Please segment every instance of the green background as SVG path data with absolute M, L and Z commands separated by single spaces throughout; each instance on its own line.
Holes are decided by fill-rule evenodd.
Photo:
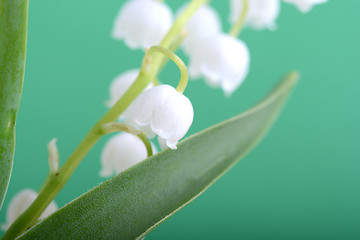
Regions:
M 258 147 L 201 196 L 157 228 L 146 239 L 355 239 L 360 239 L 360 156 L 359 152 L 360 118 L 359 104 L 360 74 L 360 19 L 358 12 L 360 1 L 354 0 L 341 1 L 331 0 L 326 4 L 316 7 L 308 14 L 299 13 L 293 6 L 282 3 L 277 32 L 245 29 L 240 36 L 248 45 L 251 55 L 251 70 L 244 84 L 229 98 L 225 98 L 220 90 L 207 87 L 203 81 L 190 82 L 185 93 L 192 101 L 196 113 L 189 135 L 237 114 L 248 108 L 259 99 L 289 70 L 298 69 L 301 74 L 301 81 L 278 121 L 270 133 Z M 28 51 L 24 90 L 17 123 L 17 144 L 13 173 L 3 210 L 0 214 L 0 223 L 5 221 L 5 210 L 11 197 L 23 188 L 39 189 L 48 172 L 46 143 L 57 136 L 62 163 L 101 115 L 105 113 L 104 101 L 108 99 L 108 87 L 113 78 L 122 72 L 140 66 L 143 52 L 130 50 L 121 42 L 113 40 L 110 36 L 114 19 L 123 1 L 48 0 L 49 1 L 30 1 Z M 103 138 L 92 150 L 55 200 L 61 206 L 103 181 L 98 175 L 100 168 L 99 155 L 107 138 Z M 228 1 L 213 0 L 212 5 L 216 7 L 222 17 L 224 30 L 228 31 Z M 174 64 L 169 64 L 160 77 L 163 82 L 175 84 L 179 76 Z M 174 11 L 185 2 L 177 0 L 168 0 Z

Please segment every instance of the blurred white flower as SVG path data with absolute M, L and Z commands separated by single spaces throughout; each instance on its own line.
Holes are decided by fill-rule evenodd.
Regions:
M 138 136 L 128 133 L 123 132 L 115 135 L 110 139 L 107 142 L 102 152 L 101 157 L 102 168 L 100 172 L 100 177 L 110 177 L 125 170 L 147 158 L 147 150 L 144 144 Z M 157 153 L 156 146 L 152 145 L 153 154 Z
M 110 98 L 111 99 L 106 102 L 106 106 L 110 108 L 111 107 L 115 104 L 118 100 L 128 89 L 133 83 L 136 79 L 138 75 L 140 70 L 138 69 L 134 69 L 125 72 L 117 76 L 113 81 L 110 86 L 109 93 L 110 91 Z M 153 87 L 153 85 L 151 82 L 146 88 L 145 90 L 149 89 Z M 123 115 L 126 113 L 124 113 L 118 118 L 123 119 Z M 124 111 L 126 112 L 129 107 Z
M 135 127 L 143 131 L 151 138 L 155 137 L 157 135 L 165 140 L 167 146 L 172 149 L 176 149 L 176 146 L 179 140 L 186 134 L 192 123 L 194 114 L 192 105 L 189 99 L 182 94 L 176 91 L 172 86 L 166 85 L 161 85 L 150 89 L 141 93 L 128 110 L 126 118 L 127 118 L 129 123 Z
M 279 14 L 280 8 L 280 4 L 279 0 L 247 0 L 248 4 L 248 8 L 246 16 L 245 24 L 255 29 L 260 30 L 267 28 L 273 30 L 276 28 L 275 22 Z M 243 6 L 244 0 L 230 0 L 231 8 L 230 22 L 235 23 L 238 19 L 240 15 L 243 10 Z
M 213 35 L 221 31 L 221 22 L 219 17 L 217 13 L 213 8 L 208 5 L 202 5 L 191 18 L 186 25 L 187 35 L 183 42 L 184 51 L 191 55 L 192 49 L 196 48 L 198 44 L 201 44 L 202 40 L 206 40 L 206 37 Z M 179 14 L 185 9 L 186 5 L 179 10 Z
M 109 92 L 110 94 L 110 100 L 106 102 L 107 107 L 112 107 L 117 101 L 127 90 L 132 84 L 136 79 L 138 75 L 140 70 L 138 69 L 132 69 L 134 70 L 129 70 L 117 76 L 112 82 L 110 86 Z
M 284 2 L 290 3 L 295 5 L 301 12 L 306 13 L 310 11 L 314 5 L 325 3 L 328 1 L 326 0 L 284 0 Z
M 133 48 L 148 48 L 153 45 L 158 45 L 172 25 L 173 19 L 171 10 L 165 3 L 154 0 L 130 0 L 121 8 L 114 24 L 112 35 L 115 39 L 124 40 L 128 47 Z
M 15 195 L 11 200 L 8 207 L 7 211 L 6 220 L 7 220 L 6 224 L 5 224 L 1 226 L 2 230 L 6 231 L 12 224 L 32 203 L 37 197 L 38 195 L 36 192 L 30 189 L 24 189 Z M 58 209 L 57 205 L 53 200 L 38 219 L 43 219 L 50 215 Z
M 225 34 L 218 34 L 210 37 L 200 45 L 198 47 L 193 53 L 190 59 L 189 72 L 191 77 L 194 78 L 205 77 L 206 82 L 213 87 L 221 87 L 226 95 L 230 96 L 244 80 L 247 75 L 249 69 L 250 57 L 247 46 L 240 40 Z

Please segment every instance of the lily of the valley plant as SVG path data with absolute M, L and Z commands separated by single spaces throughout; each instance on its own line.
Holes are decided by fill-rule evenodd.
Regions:
M 87 234 L 97 239 L 125 239 L 142 238 L 169 216 L 194 199 L 254 146 L 264 134 L 296 82 L 297 74 L 293 72 L 286 76 L 284 81 L 265 99 L 247 112 L 182 141 L 192 124 L 195 115 L 191 101 L 186 94 L 188 80 L 204 79 L 209 87 L 220 88 L 224 93 L 224 97 L 230 97 L 246 79 L 251 65 L 251 50 L 241 38 L 241 30 L 247 26 L 256 30 L 277 30 L 276 22 L 280 12 L 281 0 L 235 0 L 223 1 L 231 6 L 228 19 L 232 25 L 232 29 L 222 29 L 221 17 L 207 0 L 193 0 L 186 3 L 174 13 L 165 1 L 149 0 L 128 0 L 122 5 L 113 25 L 112 38 L 124 42 L 130 49 L 142 49 L 144 53 L 141 65 L 130 69 L 123 69 L 110 85 L 109 97 L 105 105 L 110 109 L 93 127 L 63 165 L 59 166 L 59 151 L 54 138 L 48 145 L 50 173 L 39 192 L 29 189 L 22 190 L 12 199 L 7 207 L 6 222 L 0 226 L 5 232 L 3 239 L 78 239 L 79 234 L 85 238 Z M 15 142 L 15 122 L 21 94 L 24 73 L 27 31 L 28 0 L 0 0 L 0 116 L 1 120 L 0 139 L 0 208 L 5 196 L 11 173 Z M 112 178 L 58 210 L 54 199 L 82 160 L 99 139 L 108 134 L 113 134 L 104 147 L 100 157 L 102 168 L 98 170 L 102 178 Z M 302 12 L 308 12 L 316 5 L 327 0 L 284 0 L 284 2 L 293 4 Z M 180 74 L 159 79 L 159 74 L 169 60 L 178 66 Z M 186 64 L 175 54 L 179 48 L 187 54 L 189 60 Z M 173 86 L 167 84 L 170 77 L 179 79 L 178 84 Z M 96 228 L 104 220 L 113 222 Z M 94 207 L 83 208 L 83 204 Z

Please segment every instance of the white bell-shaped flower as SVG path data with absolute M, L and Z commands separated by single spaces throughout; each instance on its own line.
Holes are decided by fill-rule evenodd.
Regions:
M 112 82 L 109 89 L 110 96 L 110 100 L 106 102 L 107 107 L 112 107 L 117 101 L 127 90 L 133 83 L 136 79 L 138 75 L 140 70 L 138 69 L 134 69 L 125 72 L 117 76 Z
M 147 150 L 144 144 L 138 136 L 128 133 L 123 132 L 115 135 L 110 139 L 107 142 L 102 152 L 101 156 L 101 160 L 102 168 L 100 172 L 100 177 L 110 177 L 125 170 L 147 158 Z M 157 149 L 152 143 L 153 154 L 157 153 Z
M 248 4 L 248 9 L 246 15 L 245 24 L 255 29 L 260 30 L 267 28 L 273 30 L 276 28 L 275 22 L 279 14 L 280 8 L 280 0 L 247 0 Z M 243 9 L 244 0 L 230 0 L 231 8 L 230 23 L 234 23 L 238 20 L 241 13 L 242 13 Z
M 250 55 L 247 46 L 240 40 L 225 34 L 218 34 L 210 37 L 205 41 L 194 51 L 190 60 L 189 71 L 191 77 L 194 78 L 205 77 L 206 82 L 213 87 L 221 87 L 226 95 L 230 96 L 244 80 L 248 73 L 250 60 Z
M 310 11 L 314 5 L 325 3 L 328 1 L 326 0 L 284 0 L 284 2 L 290 3 L 295 5 L 301 12 L 306 13 Z
M 166 85 L 160 85 L 143 92 L 138 97 L 127 111 L 127 118 L 129 123 L 135 127 L 143 131 L 151 138 L 157 135 L 165 140 L 167 146 L 172 149 L 176 149 L 176 146 L 179 140 L 186 134 L 192 123 L 194 114 L 192 105 L 189 99 L 182 94 L 176 91 L 172 86 Z
M 219 33 L 221 30 L 221 21 L 217 13 L 213 8 L 208 5 L 202 5 L 191 18 L 186 25 L 187 35 L 183 42 L 184 51 L 191 55 L 192 50 L 198 46 L 207 37 Z M 179 12 L 179 14 L 185 9 L 185 5 Z
M 171 10 L 165 3 L 154 0 L 131 0 L 124 4 L 115 21 L 112 35 L 115 39 L 124 40 L 128 47 L 133 48 L 148 48 L 154 45 L 158 45 L 172 25 L 173 19 Z
M 109 93 L 110 91 L 110 100 L 107 101 L 106 104 L 107 107 L 112 107 L 123 95 L 133 83 L 136 79 L 138 75 L 140 70 L 138 69 L 134 69 L 125 72 L 116 77 L 113 81 L 110 86 Z M 153 85 L 151 82 L 146 88 L 145 90 L 149 89 L 153 87 Z M 123 117 L 123 113 L 120 117 L 121 120 Z
M 1 226 L 2 230 L 6 231 L 15 221 L 33 202 L 37 197 L 38 195 L 36 192 L 30 189 L 24 189 L 13 197 L 10 202 L 7 211 L 6 220 L 7 220 L 6 224 L 5 224 Z M 53 200 L 38 219 L 43 219 L 50 215 L 58 209 L 57 205 Z

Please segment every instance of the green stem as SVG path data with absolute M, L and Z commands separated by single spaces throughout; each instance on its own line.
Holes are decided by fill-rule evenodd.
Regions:
M 182 32 L 183 28 L 200 6 L 207 2 L 209 0 L 192 0 L 188 6 L 187 7 L 175 21 L 172 27 L 167 34 L 163 39 L 160 44 L 160 46 L 161 46 L 168 49 L 171 45 L 172 44 L 174 39 L 178 34 Z
M 248 1 L 250 0 L 242 0 L 243 5 L 242 6 L 242 10 L 240 15 L 237 21 L 233 26 L 229 33 L 231 36 L 236 37 L 239 35 L 245 22 L 249 6 Z
M 23 233 L 35 223 L 41 214 L 64 186 L 82 160 L 100 138 L 103 135 L 102 128 L 105 124 L 115 121 L 118 117 L 130 104 L 146 87 L 157 75 L 164 56 L 158 53 L 152 60 L 150 67 L 147 63 L 148 59 L 144 57 L 143 65 L 139 74 L 135 81 L 125 93 L 105 115 L 97 122 L 70 156 L 62 167 L 57 175 L 50 174 L 42 187 L 37 198 L 32 204 L 14 223 L 2 237 L 3 240 L 10 239 L 14 239 Z M 199 7 L 207 1 L 205 0 L 193 0 L 184 11 L 177 19 L 169 31 L 160 44 L 161 47 L 168 49 L 176 37 L 182 30 L 187 22 Z
M 102 129 L 103 134 L 109 134 L 114 132 L 118 132 L 121 131 L 136 135 L 141 133 L 142 132 L 130 126 L 129 125 L 122 122 L 119 122 L 115 121 L 117 122 L 112 122 L 104 125 L 102 128 Z
M 153 53 L 159 52 L 163 54 L 173 61 L 178 67 L 181 73 L 181 77 L 178 85 L 176 89 L 178 92 L 183 93 L 187 85 L 188 81 L 188 73 L 187 68 L 183 61 L 173 52 L 160 46 L 152 46 L 147 52 L 147 53 L 150 57 Z
M 154 78 L 153 83 L 154 86 L 158 86 L 162 84 L 161 83 L 158 78 Z
M 149 157 L 153 155 L 152 147 L 150 142 L 146 135 L 143 133 L 137 135 L 144 144 L 147 150 L 147 157 Z
M 180 45 L 187 36 L 188 35 L 188 31 L 186 31 L 188 30 L 184 31 L 179 35 L 171 46 L 169 50 L 173 52 L 177 52 L 176 51 L 179 47 Z
M 118 132 L 120 131 L 128 133 L 135 135 L 137 135 L 144 144 L 147 150 L 147 155 L 148 157 L 152 156 L 152 147 L 150 142 L 146 136 L 145 134 L 138 130 L 133 128 L 130 126 L 124 123 L 120 122 L 110 122 L 112 123 L 105 124 L 102 129 L 103 134 L 109 134 L 114 132 Z
M 187 35 L 188 33 L 187 31 L 183 31 L 176 39 L 170 47 L 169 50 L 175 53 Z M 161 62 L 160 71 L 164 68 L 168 60 L 168 58 L 163 58 L 165 59 Z

